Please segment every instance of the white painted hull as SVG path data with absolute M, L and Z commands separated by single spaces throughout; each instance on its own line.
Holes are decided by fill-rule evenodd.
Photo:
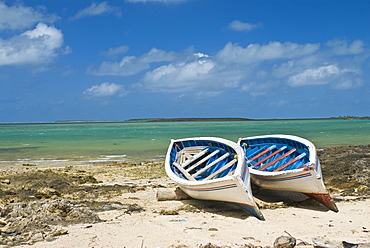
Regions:
M 250 186 L 250 179 L 248 169 L 245 163 L 243 150 L 236 143 L 223 139 L 211 137 L 200 137 L 198 138 L 193 138 L 176 140 L 172 140 L 166 156 L 165 167 L 167 175 L 175 182 L 176 182 L 183 191 L 190 196 L 196 199 L 222 201 L 236 204 L 246 210 L 254 216 L 264 221 L 264 218 L 253 198 Z M 223 144 L 224 145 L 230 147 L 231 150 L 235 150 L 236 155 L 238 158 L 234 169 L 226 175 L 219 178 L 208 179 L 206 180 L 200 179 L 192 181 L 181 176 L 174 165 L 175 157 L 182 149 L 178 148 L 178 144 L 182 144 L 191 141 L 197 142 L 202 141 L 210 141 Z
M 280 171 L 271 171 L 259 170 L 251 163 L 248 164 L 248 158 L 246 159 L 249 167 L 249 171 L 251 175 L 251 181 L 255 184 L 263 188 L 275 190 L 298 192 L 306 194 L 314 198 L 333 211 L 338 212 L 338 209 L 327 191 L 323 181 L 320 163 L 316 153 L 315 146 L 309 141 L 299 137 L 288 135 L 265 135 L 263 136 L 257 136 L 239 139 L 238 144 L 241 145 L 247 141 L 256 146 L 259 139 L 263 143 L 264 139 L 271 140 L 275 140 L 280 139 L 278 144 L 282 144 L 284 139 L 301 143 L 306 146 L 305 151 L 310 154 L 307 154 L 308 163 L 300 168 L 292 169 L 288 169 Z M 262 168 L 263 163 L 259 164 Z M 253 140 L 258 141 L 253 143 Z M 289 159 L 294 159 L 294 155 L 293 157 Z M 259 158 L 262 159 L 263 155 Z

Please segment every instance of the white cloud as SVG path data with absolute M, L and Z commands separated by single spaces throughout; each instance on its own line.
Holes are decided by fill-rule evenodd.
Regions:
M 124 90 L 124 85 L 120 85 L 113 83 L 105 82 L 99 85 L 94 85 L 83 92 L 83 95 L 89 98 L 101 98 L 114 96 L 118 96 L 122 97 L 128 93 Z
M 279 61 L 275 63 L 274 63 L 273 67 L 271 71 L 274 77 L 279 78 L 286 78 L 296 74 L 300 73 L 305 70 L 308 69 L 316 68 L 328 64 L 328 59 L 318 52 L 319 53 L 312 54 L 298 58 L 294 59 L 290 59 L 286 61 Z
M 251 44 L 245 47 L 230 43 L 213 56 L 195 50 L 191 47 L 179 53 L 165 51 L 154 48 L 139 57 L 133 56 L 126 56 L 117 62 L 103 62 L 97 70 L 89 69 L 89 73 L 96 75 L 108 75 L 127 76 L 140 73 L 143 75 L 132 86 L 133 90 L 148 92 L 177 93 L 182 96 L 189 95 L 196 97 L 202 96 L 207 97 L 219 95 L 227 91 L 236 90 L 256 97 L 264 95 L 272 95 L 281 90 L 287 92 L 292 88 L 303 86 L 309 86 L 326 85 L 332 89 L 348 89 L 361 86 L 364 82 L 361 78 L 361 62 L 352 63 L 358 56 L 346 56 L 345 61 L 325 51 L 320 50 L 320 44 L 302 44 L 287 42 L 283 43 L 277 42 L 271 42 L 265 45 L 259 44 Z M 352 44 L 361 44 L 356 42 Z
M 240 32 L 243 31 L 250 31 L 261 27 L 261 24 L 245 23 L 242 22 L 238 20 L 235 20 L 228 25 L 229 29 Z
M 60 30 L 57 29 L 53 27 L 50 27 L 42 23 L 41 23 L 37 25 L 35 29 L 27 31 L 22 34 L 22 36 L 26 36 L 31 40 L 37 40 L 37 42 L 39 42 L 43 43 L 42 47 L 46 48 L 46 50 L 52 50 L 56 48 L 59 48 L 63 43 L 63 35 Z
M 360 87 L 364 83 L 362 79 L 353 77 L 345 77 L 340 80 L 338 80 L 334 85 L 333 83 L 332 88 L 336 89 L 341 90 L 351 89 Z
M 119 17 L 123 16 L 119 8 L 117 7 L 110 6 L 107 2 L 102 2 L 98 4 L 97 4 L 93 2 L 92 4 L 84 9 L 80 10 L 77 14 L 70 18 L 70 20 L 74 20 L 86 17 L 103 15 L 104 14 L 113 14 Z
M 339 89 L 347 89 L 360 86 L 363 82 L 356 77 L 359 71 L 351 69 L 346 68 L 342 69 L 335 65 L 326 65 L 328 66 L 323 66 L 316 68 L 306 70 L 293 76 L 289 77 L 288 81 L 288 85 L 295 87 L 315 85 L 326 85 L 330 84 L 332 88 Z
M 338 67 L 334 65 L 330 65 L 328 66 L 323 66 L 318 68 L 312 69 L 308 69 L 300 73 L 293 76 L 289 77 L 288 83 L 289 85 L 294 87 L 310 85 L 319 85 L 328 84 L 328 81 L 340 74 L 340 71 Z
M 300 44 L 288 42 L 283 43 L 277 42 L 271 42 L 266 45 L 255 44 L 251 44 L 244 48 L 233 43 L 229 42 L 224 48 L 217 53 L 216 57 L 220 60 L 226 63 L 243 63 L 247 64 L 260 62 L 268 60 L 284 59 L 295 58 L 308 55 L 316 52 L 319 48 L 320 44 Z
M 180 59 L 147 72 L 137 85 L 149 91 L 186 93 L 196 95 L 200 92 L 215 92 L 220 93 L 232 88 L 238 88 L 252 96 L 259 96 L 273 93 L 277 88 L 286 85 L 292 87 L 322 85 L 328 85 L 334 89 L 341 89 L 360 86 L 357 80 L 360 70 L 334 64 L 330 57 L 325 56 L 319 50 L 320 44 L 304 44 L 272 42 L 266 45 L 252 44 L 245 48 L 229 43 L 213 57 L 200 52 L 194 53 L 190 56 Z
M 209 60 L 205 60 L 201 59 L 186 63 L 181 63 L 165 65 L 145 74 L 143 80 L 148 90 L 167 92 L 184 92 L 188 91 L 193 90 L 199 87 L 208 77 L 215 65 L 213 61 Z
M 127 46 L 118 46 L 120 47 L 110 48 L 109 47 L 108 51 L 103 51 L 102 54 L 108 56 L 108 57 L 112 57 L 117 55 L 126 53 L 129 49 L 129 47 Z
M 36 23 L 42 22 L 47 23 L 52 23 L 59 18 L 55 15 L 47 15 L 43 13 L 44 9 L 40 8 L 36 10 L 36 9 L 18 4 L 11 6 L 7 6 L 4 2 L 0 2 L 0 30 L 6 30 L 4 29 L 15 30 L 20 30 L 30 28 Z
M 327 46 L 332 48 L 334 54 L 337 55 L 343 55 L 358 54 L 363 52 L 364 50 L 364 42 L 360 40 L 356 40 L 354 41 L 350 44 L 349 45 L 347 41 L 339 40 L 333 40 L 326 43 Z
M 235 66 L 229 67 L 224 65 L 220 65 L 213 57 L 202 53 L 191 53 L 186 57 L 169 64 L 161 66 L 151 71 L 148 71 L 136 86 L 142 89 L 154 92 L 169 92 L 184 93 L 186 92 L 195 96 L 201 96 L 208 97 L 220 94 L 225 90 L 239 87 L 241 80 L 248 74 L 249 70 L 244 67 Z
M 98 69 L 89 68 L 88 71 L 89 74 L 98 75 L 109 75 L 124 76 L 128 76 L 133 75 L 145 70 L 149 69 L 152 63 L 161 62 L 165 62 L 172 61 L 175 57 L 175 52 L 167 52 L 156 48 L 152 48 L 149 52 L 139 57 L 131 56 L 126 56 L 119 62 L 114 62 L 106 61 L 101 64 Z
M 0 66 L 7 65 L 18 65 L 33 64 L 37 65 L 49 63 L 58 53 L 63 44 L 63 35 L 61 31 L 51 26 L 41 23 L 39 23 L 35 29 L 27 31 L 18 36 L 15 36 L 7 40 L 0 39 Z

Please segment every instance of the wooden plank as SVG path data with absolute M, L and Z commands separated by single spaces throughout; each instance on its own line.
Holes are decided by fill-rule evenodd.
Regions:
M 283 147 L 277 150 L 271 154 L 267 156 L 263 159 L 259 161 L 255 164 L 251 165 L 254 167 L 257 166 L 262 163 L 264 162 L 275 155 L 284 150 L 288 147 L 286 146 Z
M 294 163 L 299 160 L 305 156 L 306 156 L 306 153 L 303 153 L 301 154 L 295 158 L 291 160 L 283 165 L 279 167 L 272 172 L 275 172 L 280 171 L 284 169 L 290 165 Z
M 204 155 L 208 150 L 208 148 L 207 148 L 203 150 L 190 158 L 183 163 L 182 166 L 184 168 L 190 164 L 190 163 Z
M 227 164 L 215 172 L 210 175 L 203 180 L 208 180 L 214 177 L 220 173 L 227 169 L 235 164 L 236 161 L 237 163 L 237 159 L 234 159 Z
M 231 154 L 227 153 L 225 154 L 214 161 L 200 170 L 198 171 L 194 174 L 193 175 L 194 178 L 210 168 L 219 162 L 226 158 Z
M 195 178 L 191 176 L 181 165 L 176 162 L 173 163 L 173 164 L 179 171 L 180 169 L 181 174 L 182 172 L 183 174 L 188 180 L 193 181 L 197 181 L 194 179 Z
M 309 168 L 313 166 L 314 166 L 314 164 L 310 164 L 308 161 L 307 163 L 298 168 L 299 169 L 305 168 L 305 167 Z
M 276 145 L 273 145 L 268 148 L 264 150 L 260 153 L 254 156 L 253 158 L 249 159 L 249 161 L 252 161 L 262 156 L 276 147 Z
M 215 150 L 215 151 L 208 155 L 204 158 L 199 161 L 187 169 L 185 170 L 188 172 L 189 172 L 206 161 L 210 159 L 210 158 L 214 156 L 221 151 L 219 150 Z
M 276 162 L 289 155 L 295 151 L 297 150 L 297 148 L 293 148 L 293 149 L 284 154 L 272 161 L 260 168 L 257 170 L 261 171 L 276 163 Z
M 189 196 L 178 187 L 175 188 L 158 188 L 156 194 L 156 199 L 159 201 L 180 200 L 186 200 L 192 198 Z

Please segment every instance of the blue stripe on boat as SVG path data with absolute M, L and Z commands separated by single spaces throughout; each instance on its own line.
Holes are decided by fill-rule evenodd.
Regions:
M 232 202 L 228 202 L 230 203 L 238 206 L 250 213 L 254 216 L 261 220 L 265 220 L 263 216 L 261 215 L 263 214 L 258 214 L 253 206 L 245 204 L 238 203 Z
M 216 187 L 209 188 L 199 189 L 190 188 L 182 186 L 181 187 L 187 190 L 196 191 L 212 191 L 221 190 L 233 188 L 237 187 L 237 185 L 235 184 L 232 184 L 228 185 Z

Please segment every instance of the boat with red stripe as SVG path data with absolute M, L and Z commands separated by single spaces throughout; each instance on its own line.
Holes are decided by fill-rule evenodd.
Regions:
M 320 163 L 313 143 L 303 138 L 291 135 L 263 135 L 244 138 L 239 138 L 238 145 L 243 148 L 245 155 L 245 160 L 250 172 L 251 181 L 260 187 L 268 189 L 298 192 L 303 193 L 315 199 L 324 205 L 329 209 L 338 213 L 338 209 L 324 185 Z

